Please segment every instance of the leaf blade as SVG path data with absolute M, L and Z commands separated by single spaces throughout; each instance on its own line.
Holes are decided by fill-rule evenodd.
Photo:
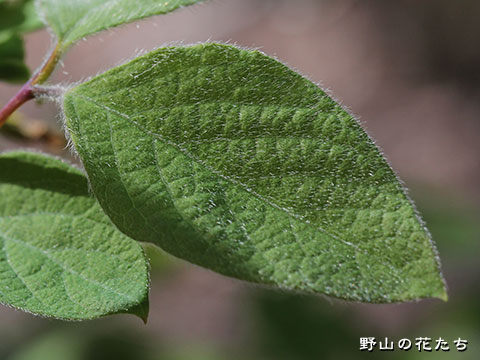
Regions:
M 0 155 L 1 172 L 0 177 L 0 242 L 2 246 L 0 253 L 0 302 L 35 314 L 69 320 L 82 320 L 122 312 L 131 312 L 145 319 L 145 314 L 135 313 L 139 305 L 148 301 L 148 268 L 144 254 L 140 246 L 117 231 L 103 214 L 96 202 L 88 193 L 87 181 L 80 171 L 56 159 L 38 154 L 21 152 L 15 152 Z
M 204 0 L 148 0 L 140 2 L 132 2 L 128 0 L 97 0 L 79 1 L 39 0 L 38 2 L 45 15 L 46 25 L 50 26 L 59 39 L 64 49 L 65 49 L 77 41 L 87 36 L 107 29 L 155 15 L 165 14 L 181 7 L 191 5 Z
M 371 140 L 352 117 L 315 85 L 278 62 L 258 52 L 242 50 L 229 45 L 208 44 L 190 47 L 160 49 L 113 70 L 71 90 L 65 96 L 64 109 L 71 135 L 101 205 L 120 230 L 137 240 L 155 243 L 172 254 L 229 276 L 290 289 L 323 293 L 344 299 L 375 302 L 396 302 L 431 296 L 444 297 L 445 292 L 434 245 L 395 175 Z M 128 219 L 117 214 L 129 214 Z

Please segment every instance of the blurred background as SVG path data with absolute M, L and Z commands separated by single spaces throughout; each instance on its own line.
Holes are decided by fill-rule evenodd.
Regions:
M 427 300 L 416 303 L 388 305 L 353 304 L 324 298 L 295 295 L 267 290 L 233 280 L 171 258 L 152 248 L 147 249 L 152 260 L 151 313 L 147 326 L 133 316 L 121 315 L 83 323 L 69 323 L 38 318 L 4 307 L 0 307 L 0 359 L 18 360 L 149 359 L 212 360 L 220 359 L 304 359 L 411 358 L 479 359 L 480 350 L 480 128 L 480 3 L 476 0 L 395 0 L 213 0 L 204 4 L 102 33 L 74 47 L 53 76 L 51 83 L 80 81 L 130 59 L 139 52 L 168 44 L 188 44 L 206 40 L 227 42 L 250 48 L 257 48 L 281 60 L 326 88 L 358 117 L 407 185 L 437 244 L 449 290 L 450 301 Z M 0 151 L 28 147 L 59 155 L 74 161 L 65 144 L 55 103 L 29 103 L 16 114 L 11 124 L 0 132 Z M 366 353 L 359 350 L 359 337 L 395 340 L 420 337 L 447 339 L 452 350 L 447 353 L 420 353 L 416 350 Z M 26 39 L 27 63 L 34 69 L 51 45 L 48 33 L 42 30 L 28 35 Z M 0 104 L 5 103 L 17 91 L 18 87 L 1 84 Z M 468 339 L 468 350 L 459 354 L 453 345 L 453 339 Z

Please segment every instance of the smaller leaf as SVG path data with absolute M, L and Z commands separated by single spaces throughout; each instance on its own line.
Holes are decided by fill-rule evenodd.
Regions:
M 122 234 L 114 228 L 97 203 L 89 194 L 86 178 L 79 170 L 51 157 L 33 153 L 11 152 L 0 156 L 0 302 L 38 315 L 71 320 L 91 319 L 105 315 L 119 313 L 132 313 L 145 320 L 148 312 L 148 265 L 143 251 L 140 245 Z
M 89 35 L 123 24 L 131 22 L 155 15 L 165 14 L 173 11 L 181 7 L 191 5 L 200 2 L 204 0 L 144 0 L 140 1 L 122 0 L 86 0 L 82 1 L 72 0 L 39 0 L 38 2 L 44 14 L 46 25 L 50 26 L 57 37 L 64 50 L 77 41 Z

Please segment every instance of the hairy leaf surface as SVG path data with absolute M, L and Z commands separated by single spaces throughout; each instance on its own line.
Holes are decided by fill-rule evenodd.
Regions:
M 148 267 L 141 245 L 118 231 L 104 214 L 98 203 L 88 192 L 87 180 L 80 171 L 56 159 L 35 153 L 14 152 L 0 155 L 0 302 L 32 313 L 50 317 L 73 320 L 90 319 L 109 314 L 125 312 L 133 313 L 145 319 L 148 312 Z
M 172 254 L 229 276 L 288 289 L 322 293 L 345 299 L 372 302 L 393 302 L 429 297 L 446 297 L 434 246 L 397 178 L 377 148 L 353 117 L 314 84 L 275 60 L 257 51 L 249 51 L 226 45 L 206 44 L 189 47 L 173 47 L 160 49 L 112 70 L 68 91 L 64 98 L 64 109 L 71 137 L 84 164 L 94 192 L 105 211 L 119 228 L 134 239 L 155 243 Z
M 181 7 L 191 5 L 204 0 L 143 0 L 139 1 L 125 0 L 37 0 L 42 11 L 43 11 L 46 25 L 50 26 L 59 39 L 63 48 L 66 48 L 75 42 L 91 34 L 117 26 L 122 24 L 131 22 L 155 15 L 164 14 L 175 10 Z

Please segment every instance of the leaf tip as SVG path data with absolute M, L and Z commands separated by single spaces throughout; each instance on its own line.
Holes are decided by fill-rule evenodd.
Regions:
M 449 297 L 448 295 L 447 286 L 446 282 L 442 274 L 440 272 L 439 277 L 438 286 L 431 290 L 429 296 L 430 298 L 439 299 L 445 302 L 447 302 Z
M 149 304 L 148 295 L 147 297 L 144 301 L 137 305 L 133 308 L 128 311 L 131 314 L 136 316 L 142 320 L 145 325 L 146 325 L 148 321 L 149 311 Z
M 441 290 L 435 295 L 435 298 L 439 299 L 445 302 L 448 302 L 449 298 L 447 288 L 445 282 L 443 282 L 443 286 Z

